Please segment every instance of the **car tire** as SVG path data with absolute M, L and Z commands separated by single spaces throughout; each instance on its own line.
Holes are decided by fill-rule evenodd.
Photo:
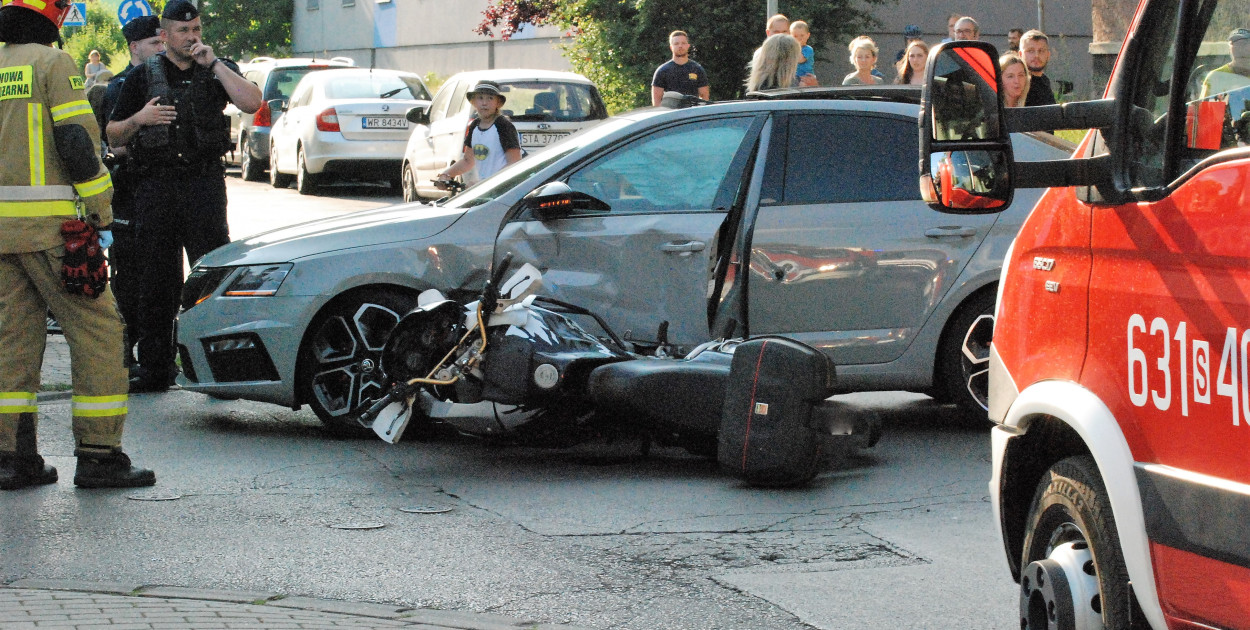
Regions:
M 318 176 L 309 172 L 307 168 L 305 154 L 302 144 L 297 150 L 297 163 L 296 186 L 297 192 L 302 195 L 315 195 L 318 187 Z
M 380 359 L 385 341 L 397 322 L 416 305 L 417 294 L 385 289 L 365 289 L 340 297 L 326 307 L 311 321 L 299 354 L 297 376 L 301 401 L 307 403 L 331 433 L 346 437 L 371 435 L 370 431 L 356 422 L 368 401 L 379 399 L 384 394 L 387 380 L 380 367 Z
M 1096 464 L 1089 455 L 1065 458 L 1049 468 L 1039 483 L 1028 515 L 1021 558 L 1020 603 L 1021 628 L 1070 627 L 1103 627 L 1109 629 L 1129 629 L 1134 618 L 1141 618 L 1129 597 L 1129 580 L 1108 496 Z
M 251 142 L 248 136 L 245 135 L 241 137 L 239 150 L 240 156 L 240 174 L 242 179 L 246 181 L 261 181 L 264 176 L 264 171 L 252 156 L 252 149 Z
M 269 153 L 270 160 L 269 163 L 269 178 L 272 188 L 283 189 L 289 188 L 293 180 L 292 176 L 281 173 L 278 168 L 278 154 L 275 146 L 271 142 Z
M 402 172 L 402 189 L 404 202 L 419 202 L 421 199 L 416 190 L 415 175 L 412 170 L 410 165 L 404 164 Z
M 989 344 L 992 339 L 993 325 L 993 314 L 996 296 L 993 288 L 977 293 L 962 304 L 948 323 L 938 347 L 936 371 L 937 383 L 936 397 L 943 402 L 954 403 L 960 415 L 972 420 L 988 421 L 988 370 Z

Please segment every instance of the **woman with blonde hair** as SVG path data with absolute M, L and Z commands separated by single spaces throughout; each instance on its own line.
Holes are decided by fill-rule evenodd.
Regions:
M 777 88 L 789 88 L 795 85 L 797 68 L 802 58 L 800 43 L 790 34 L 779 33 L 769 36 L 761 47 L 755 51 L 750 66 L 750 73 L 746 83 L 746 91 L 752 91 Z
M 849 74 L 843 80 L 842 85 L 869 85 L 880 84 L 884 82 L 882 78 L 872 74 L 877 60 L 878 48 L 874 41 L 866 36 L 860 36 L 852 40 L 848 47 L 851 53 L 849 61 L 857 70 Z
M 911 85 L 922 85 L 924 81 L 924 76 L 929 51 L 929 47 L 924 41 L 916 40 L 908 44 L 903 57 L 896 65 L 898 73 L 896 84 Z
M 1004 106 L 1009 107 L 1023 107 L 1030 89 L 1031 77 L 1023 58 L 1015 53 L 1007 53 L 1000 57 L 999 62 L 1004 93 Z

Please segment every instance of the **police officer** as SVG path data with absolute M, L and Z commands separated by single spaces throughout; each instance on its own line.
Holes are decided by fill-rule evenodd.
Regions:
M 71 5 L 68 0 L 0 0 L 0 147 L 0 263 L 0 371 L 0 489 L 9 490 L 57 481 L 56 469 L 45 464 L 36 447 L 37 393 L 46 338 L 46 313 L 49 309 L 61 324 L 72 353 L 72 424 L 77 462 L 74 484 L 84 487 L 135 487 L 155 484 L 155 474 L 133 466 L 119 445 L 127 412 L 126 371 L 119 351 L 123 326 L 99 264 L 94 267 L 99 293 L 91 281 L 75 295 L 65 287 L 82 287 L 76 268 L 62 269 L 76 255 L 88 254 L 101 263 L 110 235 L 112 185 L 108 173 L 99 160 L 99 128 L 84 94 L 84 82 L 71 56 L 50 46 L 59 40 L 59 27 Z M 88 223 L 100 229 L 98 247 L 83 228 L 76 233 L 72 252 L 62 234 L 63 227 L 85 228 L 76 218 L 79 205 Z
M 130 392 L 162 392 L 170 387 L 176 374 L 174 359 L 174 325 L 183 279 L 182 250 L 192 262 L 229 241 L 226 218 L 227 200 L 222 157 L 230 149 L 229 126 L 223 110 L 229 101 L 244 113 L 253 113 L 262 105 L 260 88 L 242 77 L 235 63 L 216 57 L 212 48 L 201 41 L 201 20 L 196 7 L 186 0 L 172 0 L 162 12 L 159 31 L 166 49 L 129 74 L 106 128 L 111 146 L 127 146 L 138 175 L 134 204 L 135 230 L 142 252 L 137 350 L 138 367 L 131 381 Z
M 129 366 L 134 366 L 133 346 L 138 337 L 138 280 L 140 276 L 139 245 L 135 237 L 133 225 L 133 204 L 135 181 L 134 169 L 129 163 L 125 147 L 110 147 L 111 171 L 114 187 L 112 205 L 114 242 L 109 250 L 109 261 L 112 273 L 111 284 L 125 324 L 126 342 L 123 358 Z M 122 86 L 131 71 L 154 55 L 164 50 L 164 44 L 159 35 L 159 18 L 155 16 L 143 16 L 132 19 L 121 29 L 128 43 L 130 61 L 126 68 L 109 82 L 101 109 L 95 112 L 102 128 L 106 126 L 110 115 L 119 98 Z

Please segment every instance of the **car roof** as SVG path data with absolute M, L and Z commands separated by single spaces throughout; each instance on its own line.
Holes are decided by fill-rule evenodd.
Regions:
M 662 107 L 647 107 L 620 114 L 620 117 L 638 120 L 672 113 L 674 118 L 696 117 L 707 114 L 740 113 L 755 113 L 767 111 L 804 110 L 818 109 L 857 112 L 867 111 L 913 118 L 919 114 L 920 89 L 915 86 L 886 86 L 864 87 L 857 86 L 849 88 L 805 88 L 749 93 L 745 99 L 715 102 L 676 108 Z
M 420 79 L 420 76 L 413 72 L 388 69 L 376 69 L 363 68 L 346 67 L 342 68 L 333 68 L 320 71 L 306 75 L 301 81 L 316 81 L 325 82 L 341 76 L 352 76 L 377 74 L 379 75 L 407 77 Z
M 327 59 L 323 58 L 275 58 L 274 57 L 256 57 L 241 65 L 256 66 L 284 67 L 293 66 L 322 65 L 330 65 L 348 67 L 354 67 L 355 63 L 353 59 L 346 57 L 335 57 Z
M 544 80 L 592 84 L 590 80 L 579 73 L 538 69 L 492 69 L 488 70 L 467 71 L 458 73 L 450 79 L 490 80 L 505 83 L 514 81 L 537 80 Z

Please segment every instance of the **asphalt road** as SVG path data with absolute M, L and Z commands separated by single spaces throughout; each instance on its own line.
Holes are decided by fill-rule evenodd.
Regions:
M 958 421 L 925 396 L 897 393 L 855 395 L 881 412 L 886 431 L 879 445 L 835 462 L 807 488 L 778 491 L 745 488 L 710 463 L 678 449 L 655 448 L 645 457 L 634 438 L 601 439 L 572 448 L 548 449 L 491 444 L 454 436 L 389 445 L 377 440 L 336 440 L 327 435 L 311 412 L 174 391 L 132 397 L 125 444 L 138 463 L 156 469 L 160 483 L 150 490 L 74 490 L 68 400 L 41 405 L 40 450 L 62 473 L 59 485 L 0 494 L 0 581 L 59 579 L 269 592 L 500 615 L 603 629 L 1017 628 L 1015 586 L 1008 577 L 987 498 L 990 448 L 987 426 Z M 234 179 L 230 181 L 232 224 L 242 216 L 275 221 L 284 213 L 312 217 L 388 201 L 349 189 L 358 199 L 302 196 Z

